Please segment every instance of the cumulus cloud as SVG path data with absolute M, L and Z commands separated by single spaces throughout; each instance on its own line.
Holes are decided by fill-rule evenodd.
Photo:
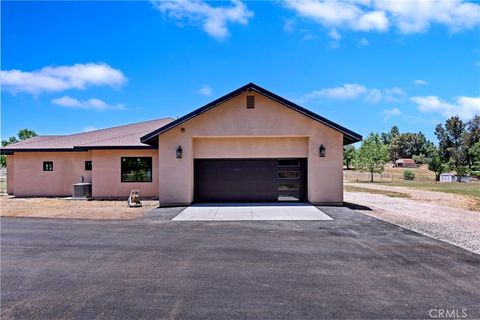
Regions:
M 423 80 L 415 80 L 414 79 L 413 84 L 418 85 L 427 85 L 428 83 L 427 81 Z
M 244 3 L 239 0 L 231 0 L 231 6 L 213 6 L 204 1 L 198 0 L 180 0 L 178 1 L 152 1 L 153 6 L 164 15 L 171 19 L 180 23 L 187 23 L 195 25 L 200 25 L 203 30 L 212 37 L 218 40 L 222 40 L 229 37 L 229 31 L 227 25 L 230 23 L 236 23 L 247 26 L 249 18 L 253 17 L 253 12 L 249 11 Z
M 458 0 L 411 0 L 407 1 L 359 0 L 288 0 L 281 3 L 286 7 L 294 11 L 297 15 L 311 19 L 327 28 L 347 29 L 357 31 L 386 31 L 393 28 L 404 34 L 418 33 L 427 31 L 432 24 L 443 25 L 453 32 L 474 28 L 480 24 L 480 4 Z
M 360 98 L 372 103 L 377 103 L 381 101 L 397 101 L 407 94 L 400 88 L 395 87 L 383 89 L 369 88 L 359 84 L 351 83 L 349 84 L 344 84 L 340 86 L 331 88 L 325 88 L 318 90 L 316 90 L 302 96 L 299 100 L 304 102 L 320 98 L 326 98 L 342 100 L 360 99 Z
M 288 19 L 284 22 L 283 29 L 283 30 L 290 33 L 291 32 L 293 32 L 295 24 L 295 21 L 292 19 Z
M 358 41 L 357 46 L 362 47 L 368 46 L 370 44 L 369 42 L 366 38 L 362 38 Z
M 48 66 L 38 70 L 32 71 L 10 70 L 0 71 L 0 77 L 2 89 L 13 93 L 24 92 L 34 94 L 39 94 L 45 92 L 56 92 L 71 89 L 83 89 L 89 86 L 119 86 L 125 83 L 127 79 L 120 70 L 113 68 L 107 64 L 103 63 L 89 63 L 85 64 L 77 64 L 69 66 Z
M 395 107 L 391 109 L 384 109 L 382 112 L 382 113 L 384 116 L 385 121 L 389 120 L 391 117 L 396 116 L 400 116 L 402 114 L 400 110 L 397 108 Z
M 197 92 L 202 95 L 205 96 L 211 96 L 212 92 L 212 88 L 209 85 L 205 85 L 201 87 Z
M 303 100 L 311 100 L 320 97 L 325 97 L 335 99 L 354 99 L 364 94 L 368 91 L 366 87 L 358 84 L 343 84 L 342 86 L 331 88 L 326 88 L 314 91 L 303 96 Z
M 114 105 L 110 105 L 102 100 L 94 98 L 82 101 L 72 97 L 68 96 L 62 96 L 64 97 L 53 99 L 51 102 L 62 107 L 71 108 L 76 108 L 81 109 L 98 111 L 113 110 L 120 110 L 125 109 L 124 105 L 120 104 Z
M 447 118 L 453 116 L 457 115 L 461 118 L 466 120 L 470 119 L 477 114 L 480 114 L 480 97 L 472 97 L 462 96 L 454 98 L 454 102 L 450 103 L 441 99 L 437 96 L 416 96 L 409 99 L 416 104 L 418 109 L 422 112 L 434 112 L 438 113 Z

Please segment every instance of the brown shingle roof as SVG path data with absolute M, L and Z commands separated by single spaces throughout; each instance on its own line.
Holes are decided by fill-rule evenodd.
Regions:
M 87 132 L 68 135 L 60 135 L 38 136 L 16 143 L 3 147 L 1 151 L 18 151 L 50 149 L 92 149 L 96 148 L 149 147 L 149 146 L 140 142 L 140 137 L 167 124 L 174 120 L 171 118 L 160 119 L 131 124 L 114 127 Z

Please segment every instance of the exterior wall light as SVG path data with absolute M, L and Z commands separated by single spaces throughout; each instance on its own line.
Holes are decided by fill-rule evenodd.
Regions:
M 321 157 L 325 157 L 326 155 L 326 149 L 322 143 L 319 148 L 319 156 Z
M 178 159 L 182 158 L 183 154 L 183 151 L 181 146 L 178 146 L 177 150 L 176 148 L 176 158 Z

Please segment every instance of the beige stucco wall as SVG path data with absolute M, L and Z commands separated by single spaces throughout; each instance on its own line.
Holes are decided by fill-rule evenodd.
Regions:
M 279 158 L 283 157 L 298 158 L 303 158 L 308 156 L 308 137 L 257 137 L 253 138 L 245 137 L 234 137 L 232 138 L 193 138 L 193 154 L 194 158 L 270 158 L 274 157 Z
M 158 168 L 155 163 L 158 163 L 158 151 L 154 150 L 92 150 L 92 157 L 93 169 L 92 196 L 98 198 L 128 198 L 129 194 L 132 189 L 139 189 L 141 197 L 156 197 L 158 194 Z M 152 182 L 121 182 L 121 157 L 152 157 Z
M 158 176 L 156 163 L 158 163 L 158 152 L 154 150 L 96 150 L 85 152 L 18 152 L 9 157 L 7 161 L 14 157 L 14 161 L 9 161 L 7 169 L 7 182 L 8 192 L 20 197 L 25 196 L 71 196 L 73 192 L 72 185 L 81 181 L 80 176 L 84 176 L 86 182 L 92 182 L 92 196 L 98 198 L 119 198 L 126 199 L 132 189 L 140 189 L 141 197 L 156 197 L 158 193 Z M 152 182 L 133 183 L 129 182 L 121 182 L 121 159 L 123 157 L 152 156 L 153 172 Z M 43 171 L 43 161 L 54 161 L 54 171 Z M 92 161 L 92 171 L 85 171 L 85 161 Z
M 193 201 L 193 162 L 194 157 L 209 158 L 236 158 L 240 157 L 259 158 L 300 157 L 304 154 L 308 159 L 308 200 L 313 203 L 341 203 L 343 199 L 343 135 L 339 132 L 263 96 L 255 93 L 248 93 L 255 95 L 255 109 L 246 109 L 245 93 L 164 133 L 159 136 L 159 189 L 160 205 L 188 204 Z M 326 149 L 326 157 L 320 158 L 317 151 L 322 143 Z M 176 159 L 175 151 L 180 144 L 183 150 L 183 159 Z M 181 128 L 186 129 L 182 133 Z
M 6 155 L 7 166 L 6 170 L 7 174 L 7 180 L 6 178 L 7 186 L 7 194 L 12 195 L 14 194 L 14 155 Z
M 14 154 L 14 162 L 13 175 L 8 178 L 13 179 L 14 191 L 15 196 L 72 196 L 72 184 L 80 182 L 82 174 L 87 182 L 92 180 L 91 171 L 84 171 L 85 161 L 91 160 L 91 154 L 88 152 L 18 152 Z M 53 171 L 43 171 L 43 161 L 53 161 Z

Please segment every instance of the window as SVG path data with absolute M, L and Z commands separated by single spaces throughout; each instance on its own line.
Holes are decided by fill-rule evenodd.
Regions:
M 249 96 L 245 97 L 247 98 L 246 102 L 248 110 L 249 109 L 254 109 L 255 107 L 255 96 Z
M 44 161 L 43 164 L 43 171 L 53 171 L 53 161 Z
M 278 173 L 278 179 L 298 179 L 299 177 L 299 172 L 297 171 L 281 171 L 279 172 Z
M 121 157 L 121 182 L 152 182 L 152 157 Z
M 91 171 L 92 169 L 92 161 L 85 161 L 85 170 L 87 171 Z
M 278 166 L 285 167 L 298 167 L 299 165 L 299 160 L 295 159 L 286 159 L 282 160 L 278 160 Z
M 278 191 L 295 191 L 300 189 L 300 185 L 299 182 L 281 182 L 283 183 L 278 183 Z

